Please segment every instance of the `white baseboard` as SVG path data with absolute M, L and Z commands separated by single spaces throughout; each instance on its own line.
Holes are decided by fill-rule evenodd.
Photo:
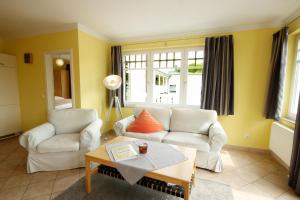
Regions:
M 232 145 L 226 144 L 224 147 L 225 151 L 226 149 L 231 150 L 236 150 L 250 152 L 262 153 L 266 153 L 269 154 L 269 150 L 267 149 L 262 149 L 250 147 L 240 146 L 236 145 Z

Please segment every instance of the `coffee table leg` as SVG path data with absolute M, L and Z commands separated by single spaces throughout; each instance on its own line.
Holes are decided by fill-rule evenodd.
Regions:
M 184 200 L 189 200 L 189 194 L 190 196 L 189 189 L 189 185 L 190 183 L 189 182 L 185 182 L 183 185 L 184 191 Z
M 86 159 L 86 192 L 89 193 L 91 192 L 91 172 L 90 165 L 90 161 L 87 157 Z

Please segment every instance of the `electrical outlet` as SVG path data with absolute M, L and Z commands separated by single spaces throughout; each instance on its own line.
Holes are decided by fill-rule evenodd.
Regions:
M 244 137 L 246 140 L 250 138 L 250 133 L 246 133 L 245 132 Z

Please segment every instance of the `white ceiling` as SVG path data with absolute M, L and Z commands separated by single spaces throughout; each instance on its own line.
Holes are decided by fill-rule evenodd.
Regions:
M 292 15 L 299 11 L 300 5 L 300 0 L 0 0 L 0 35 L 3 37 L 20 37 L 42 33 L 55 31 L 59 29 L 75 23 L 79 23 L 99 34 L 104 36 L 112 41 L 128 41 L 149 38 L 157 38 L 161 37 L 199 33 L 237 30 L 264 27 L 272 27 L 281 25 Z

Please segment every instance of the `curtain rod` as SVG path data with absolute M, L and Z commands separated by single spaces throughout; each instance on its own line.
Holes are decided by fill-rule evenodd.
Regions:
M 175 39 L 162 40 L 156 41 L 151 41 L 147 42 L 147 41 L 140 42 L 130 43 L 126 43 L 120 45 L 122 46 L 136 45 L 143 44 L 150 44 L 159 43 L 163 43 L 167 44 L 165 43 L 169 42 L 183 40 L 201 39 L 205 38 L 204 36 L 196 37 L 195 36 L 191 38 L 185 38 L 177 39 L 173 38 Z
M 149 42 L 145 41 L 137 42 L 133 43 L 127 42 L 129 43 L 119 44 L 122 46 L 139 45 L 140 44 L 162 43 L 165 43 L 165 46 L 167 42 L 177 41 L 181 40 L 185 40 L 200 39 L 204 39 L 209 36 L 214 34 L 212 33 L 209 34 L 206 34 L 206 36 L 192 36 L 189 38 L 171 39 L 164 40 L 154 41 L 149 40 Z M 217 35 L 216 37 L 221 36 L 225 35 L 223 34 L 219 34 L 221 35 L 216 34 Z M 230 35 L 232 34 L 224 34 L 226 35 Z

